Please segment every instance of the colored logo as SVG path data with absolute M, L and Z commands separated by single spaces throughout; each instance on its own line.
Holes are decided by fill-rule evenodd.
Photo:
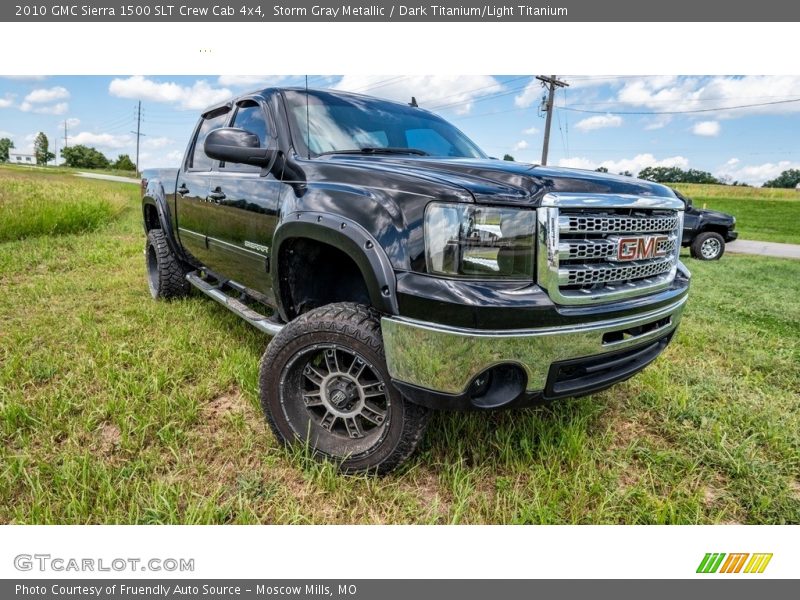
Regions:
M 752 554 L 746 553 L 706 553 L 696 570 L 697 573 L 763 573 L 773 556 L 773 553 L 756 553 Z
M 617 261 L 628 261 L 662 257 L 666 255 L 664 242 L 668 241 L 669 237 L 661 235 L 656 235 L 652 236 L 644 236 L 638 237 L 620 238 L 617 243 Z

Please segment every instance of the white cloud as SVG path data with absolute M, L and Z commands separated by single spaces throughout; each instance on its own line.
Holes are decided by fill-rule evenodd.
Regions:
M 643 107 L 657 111 L 683 111 L 710 108 L 719 108 L 772 102 L 800 97 L 800 75 L 779 76 L 771 75 L 750 76 L 678 77 L 644 77 L 627 81 L 618 91 L 613 101 L 631 106 Z M 800 102 L 794 102 L 715 112 L 716 118 L 734 118 L 756 113 L 782 114 L 800 112 Z
M 594 170 L 600 167 L 605 167 L 611 172 L 615 173 L 629 171 L 636 174 L 646 167 L 678 167 L 684 169 L 688 168 L 689 164 L 689 160 L 682 156 L 675 156 L 662 159 L 658 159 L 653 155 L 649 153 L 643 153 L 632 158 L 626 159 L 598 161 L 582 157 L 566 158 L 559 160 L 559 166 L 565 167 Z
M 522 131 L 524 132 L 521 132 L 526 135 L 535 135 L 539 133 L 539 129 L 534 126 L 532 126 Z
M 162 148 L 167 146 L 173 143 L 173 140 L 167 137 L 162 136 L 160 137 L 145 137 L 142 142 L 143 147 L 154 149 Z
M 0 138 L 9 138 L 13 139 L 15 137 L 13 133 L 7 131 L 1 130 L 0 131 Z
M 218 85 L 235 87 L 260 88 L 276 85 L 286 81 L 289 77 L 281 75 L 274 76 L 264 75 L 220 75 L 217 81 Z
M 172 166 L 177 166 L 183 158 L 183 151 L 178 150 L 174 150 L 168 153 L 167 153 L 165 157 L 168 163 Z
M 7 108 L 12 106 L 14 101 L 14 96 L 9 94 L 4 95 L 6 96 L 0 97 L 0 108 Z
M 523 140 L 519 140 L 513 147 L 513 151 L 518 151 L 527 149 L 529 145 L 527 141 Z
M 46 104 L 58 101 L 66 100 L 70 98 L 70 92 L 65 88 L 61 86 L 57 86 L 50 88 L 42 88 L 34 90 L 24 97 L 24 103 L 35 104 Z
M 645 119 L 645 125 L 644 129 L 647 131 L 662 129 L 672 121 L 672 115 L 659 115 L 655 117 L 650 119 Z
M 49 115 L 61 115 L 66 113 L 69 109 L 68 103 L 62 102 L 50 105 L 41 105 L 33 104 L 27 101 L 23 101 L 19 108 L 23 111 Z
M 69 143 L 74 146 L 79 144 L 96 147 L 100 149 L 111 150 L 117 150 L 125 148 L 130 148 L 134 142 L 133 138 L 130 134 L 115 135 L 107 133 L 95 133 L 85 131 L 69 136 Z
M 466 114 L 472 109 L 473 101 L 482 96 L 504 90 L 503 85 L 493 77 L 484 75 L 420 76 L 406 76 L 398 77 L 382 76 L 346 75 L 331 87 L 339 90 L 357 92 L 402 102 L 409 102 L 414 95 L 421 107 L 436 110 L 452 109 L 458 114 Z
M 227 88 L 216 88 L 204 80 L 198 80 L 191 86 L 183 86 L 173 82 L 159 82 L 137 75 L 126 78 L 114 78 L 109 85 L 109 92 L 112 96 L 173 104 L 184 110 L 201 110 L 213 104 L 229 99 L 234 94 Z
M 79 118 L 77 118 L 71 117 L 73 118 L 68 118 L 64 120 L 66 121 L 61 123 L 62 128 L 64 124 L 66 124 L 68 128 L 74 128 L 78 126 L 81 122 Z
M 43 75 L 5 75 L 1 77 L 4 79 L 20 81 L 39 81 L 43 80 L 47 77 Z
M 692 132 L 694 135 L 708 137 L 714 137 L 718 136 L 721 130 L 720 122 L 716 121 L 704 121 L 695 123 L 692 128 Z
M 527 85 L 520 94 L 516 95 L 514 99 L 515 106 L 522 108 L 526 108 L 539 101 L 544 93 L 544 90 L 540 81 L 534 78 L 533 78 Z
M 581 131 L 588 131 L 605 128 L 618 127 L 622 125 L 623 121 L 622 117 L 615 115 L 608 114 L 606 115 L 597 115 L 583 119 L 575 124 L 575 128 Z
M 730 178 L 731 181 L 735 180 L 748 183 L 752 185 L 761 185 L 766 181 L 776 177 L 786 170 L 791 169 L 800 169 L 800 162 L 794 162 L 786 160 L 773 163 L 769 162 L 756 165 L 748 165 L 738 166 L 742 163 L 737 159 L 731 159 L 726 164 L 716 175 L 720 177 Z

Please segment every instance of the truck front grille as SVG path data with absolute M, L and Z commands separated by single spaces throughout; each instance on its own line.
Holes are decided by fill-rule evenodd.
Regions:
M 677 272 L 683 219 L 682 202 L 675 198 L 644 198 L 614 195 L 549 194 L 542 203 L 538 223 L 538 281 L 558 304 L 587 304 L 646 294 L 669 287 Z

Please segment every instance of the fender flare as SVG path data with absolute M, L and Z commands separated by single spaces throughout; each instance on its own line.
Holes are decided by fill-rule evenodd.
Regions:
M 171 215 L 168 204 L 164 195 L 162 186 L 162 194 L 150 194 L 151 189 L 148 189 L 146 194 L 142 199 L 142 216 L 145 235 L 148 231 L 147 207 L 153 207 L 156 211 L 160 227 L 163 232 L 169 246 L 174 255 L 186 262 L 191 264 L 186 255 L 181 245 L 176 238 L 172 225 Z
M 285 319 L 286 313 L 281 296 L 281 277 L 279 259 L 281 246 L 287 239 L 304 238 L 331 245 L 343 252 L 353 260 L 361 272 L 368 289 L 371 303 L 381 312 L 394 315 L 399 314 L 396 290 L 396 277 L 392 266 L 384 250 L 370 233 L 355 221 L 345 217 L 314 211 L 305 211 L 288 214 L 275 231 L 272 250 L 272 283 L 277 303 Z

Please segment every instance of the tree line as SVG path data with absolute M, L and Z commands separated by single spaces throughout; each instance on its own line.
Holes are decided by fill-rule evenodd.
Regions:
M 716 177 L 709 172 L 696 169 L 682 169 L 678 167 L 646 167 L 637 173 L 638 178 L 660 183 L 687 183 L 741 186 L 749 186 L 744 182 L 727 180 Z M 784 171 L 777 177 L 763 183 L 761 187 L 774 188 L 794 188 L 800 184 L 800 169 L 789 169 Z M 600 167 L 595 171 L 602 172 L 608 172 L 608 168 Z M 618 174 L 632 176 L 629 170 Z
M 136 172 L 136 167 L 128 154 L 118 155 L 117 159 L 112 161 L 94 147 L 79 144 L 60 149 L 60 154 L 64 161 L 64 165 L 75 168 L 92 169 L 111 169 Z M 37 165 L 46 165 L 57 156 L 49 150 L 49 139 L 43 132 L 39 132 L 34 140 L 33 151 Z M 15 148 L 14 141 L 7 137 L 0 138 L 0 163 L 8 162 L 10 151 Z

